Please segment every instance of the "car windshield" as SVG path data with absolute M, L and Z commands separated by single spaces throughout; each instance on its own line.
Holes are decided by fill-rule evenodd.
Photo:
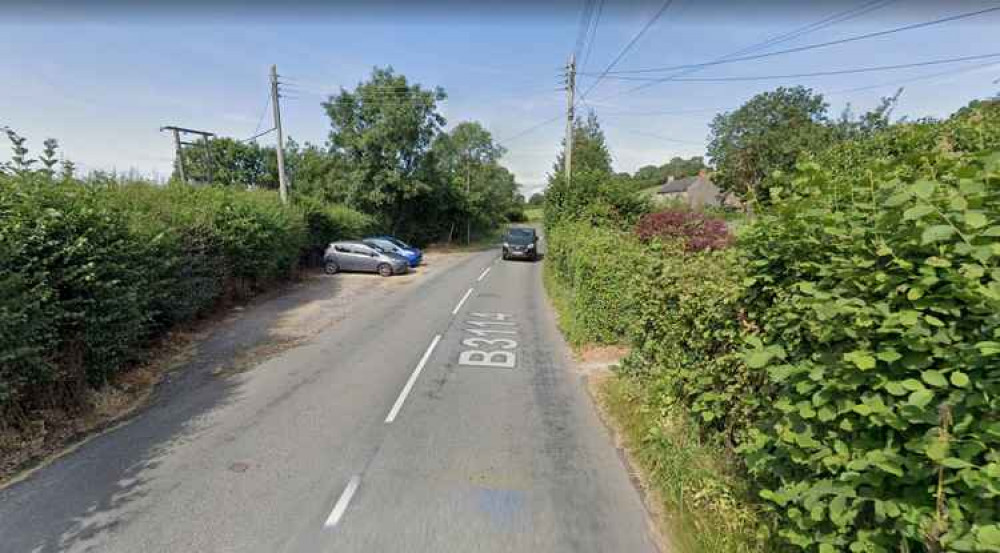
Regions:
M 508 234 L 506 242 L 521 245 L 533 243 L 534 239 L 534 231 L 527 229 L 512 229 Z
M 378 243 L 376 242 L 366 242 L 365 244 L 370 247 L 381 253 L 389 253 L 389 250 L 384 247 Z
M 385 240 L 378 239 L 365 242 L 382 251 L 387 252 L 394 252 L 395 246 L 392 242 Z
M 400 248 L 407 249 L 411 249 L 411 247 L 407 244 L 397 239 L 393 238 L 386 238 L 385 240 L 391 243 Z

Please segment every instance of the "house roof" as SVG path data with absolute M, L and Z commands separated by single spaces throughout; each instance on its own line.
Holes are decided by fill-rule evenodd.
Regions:
M 663 184 L 659 191 L 660 194 L 675 193 L 685 192 L 700 178 L 698 175 L 684 178 L 672 180 Z

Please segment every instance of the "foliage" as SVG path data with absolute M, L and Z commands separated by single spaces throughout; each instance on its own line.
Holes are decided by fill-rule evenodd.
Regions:
M 649 241 L 655 238 L 671 240 L 681 240 L 686 251 L 699 251 L 725 248 L 730 244 L 731 238 L 725 220 L 709 217 L 702 213 L 681 209 L 673 209 L 647 214 L 641 217 L 635 229 L 636 234 L 644 241 Z
M 273 192 L 245 192 L 229 188 L 156 187 L 139 183 L 111 187 L 52 182 L 44 173 L 0 177 L 0 315 L 2 334 L 0 341 L 0 421 L 15 422 L 35 408 L 74 405 L 88 385 L 99 385 L 140 357 L 147 342 L 172 324 L 195 317 L 228 296 L 244 294 L 277 279 L 286 278 L 294 269 L 308 233 L 299 211 L 281 205 Z
M 308 230 L 308 243 L 307 247 L 311 265 L 322 262 L 322 254 L 330 243 L 337 240 L 362 238 L 367 234 L 376 230 L 373 218 L 343 205 L 329 204 L 310 196 L 296 195 L 294 199 L 294 204 L 301 212 Z
M 630 293 L 630 281 L 646 261 L 641 245 L 635 236 L 628 232 L 598 228 L 586 223 L 564 223 L 548 231 L 545 270 L 550 278 L 557 279 L 561 289 L 565 290 L 568 310 L 573 316 L 565 321 L 564 328 L 570 341 L 576 343 L 592 342 L 609 343 L 620 343 L 624 341 L 629 324 L 635 318 L 636 306 Z
M 707 151 L 716 169 L 715 182 L 723 191 L 736 193 L 743 200 L 756 199 L 767 202 L 767 190 L 759 185 L 774 170 L 791 170 L 801 152 L 820 150 L 831 142 L 827 123 L 827 105 L 822 96 L 802 86 L 791 88 L 780 87 L 774 91 L 757 94 L 734 112 L 716 115 L 710 126 L 711 136 Z
M 451 221 L 461 221 L 475 230 L 477 234 L 496 228 L 506 222 L 524 221 L 523 204 L 513 175 L 498 163 L 507 150 L 493 141 L 491 134 L 477 122 L 462 122 L 455 126 L 450 132 L 439 134 L 433 143 L 432 152 L 440 177 L 453 195 L 460 199 L 454 209 Z
M 226 137 L 216 137 L 206 143 L 184 148 L 184 163 L 185 175 L 190 183 L 220 183 L 245 187 L 278 189 L 278 181 L 276 152 L 274 147 L 261 147 L 255 142 L 245 142 Z M 171 180 L 179 180 L 179 174 L 176 167 Z
M 782 536 L 793 545 L 823 551 L 997 551 L 1000 514 L 1000 366 L 993 358 L 1000 335 L 1000 270 L 997 266 L 1000 207 L 1000 157 L 997 130 L 983 127 L 990 114 L 975 113 L 941 124 L 905 125 L 875 139 L 829 153 L 849 156 L 835 170 L 813 163 L 802 163 L 772 210 L 748 228 L 743 241 L 748 278 L 747 311 L 757 331 L 748 338 L 747 366 L 766 374 L 771 383 L 767 393 L 775 401 L 743 449 L 754 475 L 767 487 L 761 495 L 786 515 Z M 962 152 L 954 147 L 962 143 L 988 146 L 985 153 Z M 884 157 L 886 145 L 898 148 L 896 155 Z
M 631 177 L 632 189 L 636 191 L 663 184 L 671 177 L 678 179 L 697 175 L 703 170 L 707 169 L 702 156 L 694 156 L 688 159 L 674 157 L 668 162 L 659 166 L 649 165 L 639 168 Z
M 568 289 L 557 305 L 572 313 L 570 335 L 578 341 L 617 337 L 624 328 L 632 350 L 620 374 L 644 394 L 633 409 L 679 413 L 697 423 L 700 440 L 725 447 L 734 474 L 745 473 L 770 511 L 779 543 L 768 550 L 885 552 L 1000 551 L 1000 347 L 1000 105 L 979 102 L 944 122 L 918 121 L 850 130 L 854 138 L 810 155 L 791 170 L 773 173 L 765 179 L 772 204 L 741 230 L 737 249 L 689 252 L 678 241 L 656 240 L 618 251 L 619 231 L 578 224 L 555 228 L 556 261 L 548 269 L 551 289 Z M 665 464 L 678 455 L 661 438 L 650 438 L 641 447 Z M 638 268 L 629 279 L 608 268 L 624 264 Z M 683 220 L 672 223 L 668 235 L 683 234 Z M 590 260 L 595 243 L 605 256 L 602 263 Z
M 659 389 L 655 382 L 619 373 L 603 382 L 600 399 L 622 430 L 627 448 L 644 473 L 643 483 L 654 491 L 649 497 L 661 500 L 667 507 L 667 512 L 663 513 L 671 544 L 680 553 L 772 553 L 782 550 L 772 537 L 773 519 L 753 500 L 754 490 L 745 477 L 728 462 L 730 456 L 725 447 L 704 439 L 700 426 L 683 411 L 663 400 L 669 396 Z
M 404 75 L 398 75 L 390 68 L 375 68 L 369 81 L 358 84 L 353 92 L 343 89 L 322 104 L 331 122 L 329 144 L 331 152 L 342 159 L 346 171 L 347 205 L 368 213 L 378 214 L 387 228 L 396 233 L 417 214 L 413 213 L 422 204 L 416 200 L 429 194 L 432 188 L 429 158 L 430 146 L 446 121 L 438 111 L 437 103 L 446 98 L 443 89 L 427 90 L 417 84 L 410 84 Z
M 564 221 L 589 221 L 595 224 L 610 224 L 624 229 L 634 224 L 638 217 L 649 210 L 649 200 L 635 194 L 628 181 L 613 174 L 610 163 L 611 159 L 603 134 L 595 114 L 590 113 L 586 120 L 576 122 L 573 147 L 571 184 L 566 182 L 563 167 L 564 152 L 560 154 L 553 168 L 545 194 L 545 220 L 547 227 L 553 227 Z

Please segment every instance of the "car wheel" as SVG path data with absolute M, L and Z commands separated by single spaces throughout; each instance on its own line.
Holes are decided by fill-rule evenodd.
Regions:
M 378 266 L 378 272 L 381 276 L 386 277 L 392 276 L 394 273 L 392 268 L 388 263 L 383 263 Z
M 324 267 L 325 273 L 329 275 L 333 275 L 339 272 L 339 267 L 335 261 L 329 260 L 325 262 Z

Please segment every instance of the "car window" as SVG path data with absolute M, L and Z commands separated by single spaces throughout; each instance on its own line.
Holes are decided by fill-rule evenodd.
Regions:
M 392 242 L 387 240 L 378 239 L 372 241 L 373 244 L 382 249 L 386 251 L 392 251 L 396 249 L 396 245 Z
M 348 247 L 343 245 L 335 245 L 334 247 L 337 252 L 345 253 L 349 253 L 350 251 Z
M 386 240 L 398 247 L 400 248 L 409 249 L 410 247 L 409 245 L 397 239 L 393 238 L 387 238 Z

